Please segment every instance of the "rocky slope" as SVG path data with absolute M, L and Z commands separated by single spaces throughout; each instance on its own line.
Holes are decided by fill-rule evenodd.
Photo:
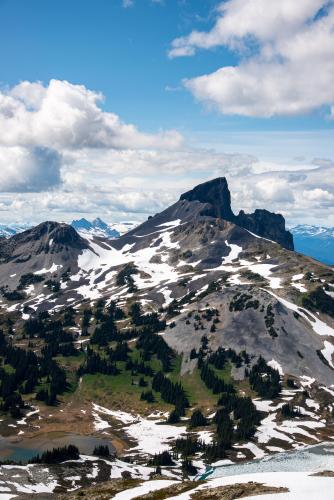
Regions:
M 198 186 L 181 196 L 181 200 L 198 201 L 206 205 L 202 210 L 201 215 L 206 215 L 231 222 L 252 232 L 259 236 L 270 239 L 278 243 L 285 248 L 292 250 L 294 249 L 292 235 L 285 228 L 285 221 L 282 215 L 269 212 L 266 210 L 256 210 L 251 214 L 246 214 L 242 209 L 236 217 L 231 209 L 231 198 L 227 182 L 225 178 L 217 178 Z
M 228 187 L 225 179 L 220 178 L 199 186 L 182 196 L 178 202 L 121 237 L 112 241 L 101 238 L 82 238 L 68 225 L 48 222 L 0 243 L 0 283 L 2 291 L 3 308 L 20 315 L 27 309 L 56 311 L 69 304 L 80 305 L 82 301 L 93 301 L 101 297 L 117 299 L 123 305 L 135 298 L 152 310 L 162 306 L 173 311 L 176 326 L 166 337 L 172 346 L 185 354 L 184 361 L 200 338 L 191 327 L 185 328 L 182 312 L 202 307 L 205 302 L 222 308 L 224 320 L 212 337 L 213 346 L 225 345 L 263 355 L 268 361 L 275 358 L 285 372 L 297 375 L 315 376 L 322 384 L 329 385 L 333 382 L 334 322 L 334 272 L 329 268 L 290 250 L 292 239 L 290 233 L 286 231 L 283 216 L 262 211 L 247 215 L 242 212 L 237 216 L 233 215 Z M 246 302 L 231 310 L 238 296 Z M 311 307 L 306 307 L 308 294 L 315 294 L 315 298 L 309 300 Z M 255 300 L 256 307 L 248 306 Z M 318 302 L 327 304 L 321 308 Z M 285 248 L 277 242 L 284 242 Z
M 101 460 L 83 455 L 71 473 L 67 468 L 30 466 L 15 469 L 28 495 L 37 491 L 41 483 L 45 493 L 60 492 L 85 486 L 89 477 L 98 482 L 131 474 L 134 481 L 148 480 L 155 469 L 147 464 L 154 454 L 172 449 L 175 439 L 191 435 L 209 446 L 215 442 L 216 430 L 215 416 L 221 391 L 213 392 L 202 376 L 199 357 L 206 362 L 219 348 L 232 349 L 232 355 L 221 369 L 212 364 L 224 381 L 232 382 L 239 398 L 248 395 L 260 415 L 251 437 L 234 441 L 227 458 L 237 463 L 254 458 L 260 459 L 272 453 L 298 449 L 303 446 L 328 441 L 334 434 L 334 273 L 331 268 L 293 251 L 290 233 L 286 231 L 283 216 L 264 211 L 234 216 L 226 180 L 219 178 L 182 195 L 179 201 L 121 237 L 113 240 L 90 234 L 84 237 L 66 224 L 47 222 L 6 240 L 0 240 L 1 317 L 10 345 L 15 340 L 18 346 L 43 352 L 46 340 L 51 349 L 50 323 L 57 334 L 57 322 L 62 321 L 66 333 L 64 342 L 73 337 L 78 355 L 59 354 L 57 344 L 54 358 L 60 362 L 71 382 L 71 393 L 59 393 L 60 404 L 52 407 L 32 398 L 33 409 L 22 418 L 6 417 L 0 426 L 17 441 L 24 438 L 30 442 L 51 431 L 70 433 L 82 442 L 78 433 L 109 441 L 117 450 L 130 455 L 133 464 L 115 459 Z M 158 320 L 147 313 L 159 310 L 159 322 L 152 341 L 162 340 L 174 350 L 171 370 L 166 372 L 170 379 L 183 385 L 191 401 L 185 415 L 177 424 L 165 421 L 173 407 L 153 386 L 154 372 L 164 367 L 155 351 L 144 343 L 141 328 L 145 329 L 145 317 L 156 326 Z M 273 397 L 260 395 L 250 383 L 249 371 L 256 366 L 260 355 L 276 373 L 282 387 Z M 154 390 L 156 400 L 150 403 L 142 400 L 138 374 L 130 360 L 144 359 L 153 372 L 145 372 L 146 388 Z M 111 300 L 117 301 L 122 313 L 112 340 L 96 344 L 97 333 L 109 334 L 108 307 Z M 114 362 L 120 373 L 106 373 L 103 361 L 116 353 L 124 333 L 128 354 Z M 207 425 L 199 428 L 189 426 L 190 413 L 199 406 L 207 417 Z M 172 468 L 164 468 L 165 477 L 177 480 L 183 475 L 180 457 Z M 138 324 L 129 312 L 134 301 L 140 302 L 144 311 Z M 93 351 L 100 355 L 100 364 L 89 371 L 82 371 Z M 204 455 L 199 452 L 192 456 L 199 474 L 205 473 Z M 26 325 L 37 318 L 43 334 L 38 331 L 27 337 Z M 83 332 L 83 310 L 90 306 L 92 310 Z M 11 494 L 21 490 L 10 482 L 8 470 L 4 469 Z M 214 464 L 210 474 L 214 475 L 219 464 Z M 47 309 L 51 316 L 38 314 Z M 102 297 L 106 302 L 96 306 Z

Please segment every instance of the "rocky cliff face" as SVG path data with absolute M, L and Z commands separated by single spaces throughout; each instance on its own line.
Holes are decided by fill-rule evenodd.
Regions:
M 202 210 L 201 215 L 205 215 L 226 220 L 246 229 L 261 237 L 267 238 L 278 243 L 288 250 L 294 250 L 293 237 L 290 232 L 285 229 L 285 221 L 283 215 L 272 213 L 266 210 L 255 210 L 255 213 L 246 214 L 242 209 L 236 217 L 233 212 L 231 206 L 231 197 L 226 178 L 221 177 L 199 185 L 181 196 L 180 200 L 187 200 L 191 202 L 197 201 L 206 205 Z
M 197 186 L 181 196 L 180 200 L 187 200 L 191 202 L 196 201 L 210 205 L 202 210 L 202 215 L 205 215 L 223 219 L 232 222 L 235 218 L 231 208 L 231 197 L 226 178 L 217 178 Z
M 289 231 L 285 229 L 285 219 L 281 214 L 277 214 L 264 210 L 257 209 L 253 214 L 247 214 L 241 210 L 235 220 L 236 224 L 262 237 L 267 238 L 278 243 L 285 248 L 289 250 L 294 250 L 293 236 Z

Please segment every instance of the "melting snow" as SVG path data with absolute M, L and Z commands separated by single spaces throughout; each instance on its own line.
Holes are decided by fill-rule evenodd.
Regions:
M 151 492 L 165 488 L 174 484 L 178 483 L 178 481 L 164 480 L 154 480 L 150 481 L 143 482 L 140 486 L 130 489 L 128 489 L 122 492 L 118 493 L 114 496 L 114 500 L 130 500 L 136 498 L 140 498 L 141 496 Z
M 203 442 L 206 444 L 211 444 L 213 441 L 213 432 L 205 430 L 206 431 L 201 431 L 197 433 L 198 439 L 198 440 Z
M 281 366 L 278 362 L 273 359 L 267 363 L 270 367 L 278 371 L 281 376 L 285 375 L 284 374 L 283 370 Z
M 264 290 L 273 296 L 280 302 L 288 308 L 296 312 L 302 316 L 311 326 L 315 333 L 320 334 L 318 335 L 334 336 L 334 329 L 329 326 L 314 315 L 310 312 L 276 295 L 272 292 L 268 290 Z M 311 316 L 312 322 L 310 319 Z M 305 310 L 307 313 L 306 315 Z
M 304 276 L 304 274 L 299 274 L 292 276 L 292 278 L 291 278 L 293 282 L 296 281 L 297 281 L 301 280 Z
M 126 412 L 124 412 L 109 410 L 93 403 L 93 409 L 98 412 L 108 415 L 120 421 L 125 425 L 124 430 L 128 436 L 134 439 L 138 442 L 138 445 L 133 448 L 133 450 L 140 450 L 145 453 L 153 455 L 160 452 L 170 449 L 170 441 L 174 440 L 182 435 L 184 435 L 186 431 L 186 427 L 180 426 L 164 425 L 165 420 L 158 419 L 156 420 L 152 420 L 146 419 L 140 416 L 134 416 Z M 100 420 L 96 420 L 94 425 L 101 425 Z M 95 419 L 97 414 L 93 413 Z
M 321 350 L 321 352 L 331 367 L 334 368 L 333 362 L 334 346 L 333 344 L 328 341 L 324 341 L 324 349 Z
M 245 448 L 251 451 L 255 458 L 262 458 L 266 455 L 265 451 L 259 448 L 255 443 L 249 442 L 248 443 L 241 445 L 236 445 L 233 447 L 241 449 L 245 449 Z
M 286 500 L 290 499 L 301 500 L 313 500 L 317 499 L 326 500 L 332 500 L 333 496 L 334 478 L 328 477 L 318 477 L 310 475 L 306 472 L 273 472 L 241 474 L 226 477 L 229 468 L 224 468 L 223 471 L 215 471 L 215 474 L 224 474 L 224 477 L 216 477 L 197 487 L 196 489 L 174 497 L 174 500 L 190 500 L 194 492 L 220 487 L 226 485 L 254 482 L 276 487 L 286 487 L 289 491 L 285 493 L 273 493 L 259 496 L 263 500 Z M 250 491 L 250 497 L 253 497 Z
M 303 293 L 307 292 L 307 288 L 302 284 L 298 283 L 291 283 L 291 286 L 295 288 L 302 293 Z
M 41 269 L 41 270 L 34 272 L 34 274 L 39 275 L 50 273 L 54 273 L 55 272 L 59 269 L 63 267 L 62 265 L 53 263 L 49 269 L 45 268 Z

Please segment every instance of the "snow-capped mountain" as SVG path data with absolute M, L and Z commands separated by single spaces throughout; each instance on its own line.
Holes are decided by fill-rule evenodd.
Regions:
M 173 348 L 184 353 L 198 347 L 202 333 L 194 334 L 183 313 L 185 307 L 200 308 L 207 303 L 222 310 L 223 323 L 213 341 L 216 345 L 227 345 L 237 350 L 244 345 L 250 353 L 256 352 L 269 361 L 275 359 L 287 373 L 312 376 L 327 385 L 333 380 L 332 358 L 334 330 L 330 325 L 334 276 L 332 270 L 292 251 L 292 236 L 286 229 L 283 216 L 258 209 L 254 214 L 234 214 L 231 209 L 229 188 L 225 179 L 215 179 L 184 194 L 176 203 L 119 238 L 82 237 L 69 225 L 47 222 L 1 243 L 0 286 L 3 291 L 4 306 L 19 314 L 29 307 L 35 311 L 43 310 L 58 311 L 69 303 L 79 306 L 84 301 L 93 302 L 100 298 L 117 298 L 124 304 L 135 299 L 141 301 L 154 311 L 162 307 L 175 309 L 175 328 L 164 337 Z M 21 288 L 27 277 L 33 274 L 41 278 L 32 281 L 27 288 Z M 57 285 L 57 294 L 44 285 L 52 279 Z M 299 306 L 302 300 L 310 306 L 309 311 Z M 324 335 L 328 345 L 320 337 Z
M 299 252 L 312 257 L 326 264 L 334 265 L 334 227 L 322 227 L 311 225 L 298 225 L 290 230 L 294 238 L 295 249 Z
M 236 216 L 232 211 L 230 194 L 226 179 L 220 178 L 203 184 L 184 194 L 172 205 L 122 236 L 115 238 L 91 234 L 89 221 L 81 221 L 81 230 L 76 231 L 71 225 L 48 221 L 13 237 L 0 239 L 0 310 L 3 317 L 9 317 L 11 329 L 20 345 L 25 341 L 37 348 L 44 337 L 53 338 L 63 323 L 65 339 L 71 334 L 79 346 L 85 343 L 80 355 L 86 359 L 75 398 L 79 395 L 80 384 L 92 391 L 90 401 L 96 399 L 101 378 L 95 378 L 96 385 L 85 386 L 85 376 L 107 375 L 114 384 L 113 376 L 121 375 L 123 382 L 118 399 L 110 399 L 106 406 L 88 402 L 85 394 L 82 408 L 64 401 L 53 421 L 48 409 L 36 402 L 35 418 L 46 428 L 63 418 L 76 429 L 84 423 L 95 432 L 118 429 L 134 446 L 134 439 L 145 459 L 156 452 L 158 443 L 171 450 L 171 438 L 186 432 L 186 421 L 180 422 L 183 426 L 162 425 L 160 400 L 155 401 L 154 413 L 142 400 L 141 390 L 132 381 L 136 368 L 121 357 L 120 373 L 103 373 L 111 368 L 88 345 L 101 345 L 96 352 L 116 356 L 115 352 L 104 339 L 108 335 L 127 343 L 139 350 L 145 344 L 150 360 L 155 352 L 163 357 L 171 350 L 180 361 L 176 368 L 178 380 L 187 381 L 195 405 L 204 388 L 203 402 L 210 420 L 219 406 L 225 405 L 225 378 L 217 378 L 210 365 L 222 371 L 222 359 L 229 360 L 226 369 L 235 390 L 244 392 L 249 386 L 250 372 L 260 356 L 267 365 L 265 373 L 253 372 L 253 380 L 261 385 L 282 384 L 278 394 L 265 392 L 258 399 L 249 391 L 259 418 L 251 438 L 246 434 L 241 446 L 239 437 L 232 456 L 239 460 L 241 448 L 245 457 L 261 458 L 272 452 L 298 449 L 302 446 L 330 441 L 334 437 L 333 419 L 334 397 L 334 270 L 294 251 L 292 238 L 281 215 L 262 210 L 247 214 L 242 211 Z M 111 328 L 108 317 L 121 307 L 120 330 Z M 214 434 L 209 427 L 197 435 L 213 444 Z M 145 384 L 159 381 L 160 375 L 152 370 L 152 376 L 145 371 Z M 37 328 L 37 334 L 28 339 L 19 335 L 23 325 L 30 332 Z M 103 392 L 102 386 L 103 403 L 111 395 L 116 398 L 116 384 L 112 386 L 112 393 Z M 77 365 L 68 364 L 71 375 L 77 371 Z M 83 330 L 83 318 L 88 318 L 88 326 Z M 72 358 L 65 349 L 66 364 Z M 155 353 L 153 363 L 161 362 Z M 137 408 L 142 408 L 142 416 L 137 415 Z M 147 370 L 148 365 L 141 365 L 140 370 Z M 95 363 L 88 366 L 89 357 Z
M 32 226 L 30 224 L 22 223 L 12 223 L 10 224 L 0 224 L 0 237 L 3 237 L 8 238 L 14 235 L 24 231 Z
M 134 222 L 122 222 L 118 223 L 108 224 L 98 217 L 92 221 L 82 218 L 78 220 L 72 220 L 71 226 L 77 231 L 84 236 L 89 236 L 104 237 L 110 239 L 118 238 L 121 235 L 126 233 L 135 227 L 138 224 Z
M 108 224 L 98 217 L 92 221 L 82 218 L 78 220 L 74 220 L 71 222 L 71 226 L 84 236 L 89 236 L 104 237 L 110 239 L 118 238 L 120 236 L 134 229 L 138 224 L 138 222 L 132 221 L 125 221 Z M 34 226 L 32 224 L 24 223 L 12 223 L 8 224 L 0 224 L 0 237 L 9 238 L 24 231 Z

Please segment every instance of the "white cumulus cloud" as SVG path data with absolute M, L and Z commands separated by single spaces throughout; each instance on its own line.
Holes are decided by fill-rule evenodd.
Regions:
M 103 99 L 102 94 L 88 89 L 82 85 L 75 85 L 68 82 L 52 79 L 46 87 L 39 83 L 23 82 L 6 92 L 0 92 L 0 145 L 40 146 L 54 148 L 77 148 L 88 147 L 97 148 L 101 147 L 112 148 L 163 148 L 172 149 L 180 146 L 182 142 L 182 136 L 174 130 L 152 134 L 141 133 L 133 124 L 124 123 L 117 114 L 105 111 L 100 106 Z
M 7 192 L 37 192 L 46 190 L 58 186 L 61 182 L 61 155 L 55 150 L 40 147 L 26 148 L 18 146 L 8 147 L 0 146 L 0 191 Z
M 225 46 L 241 55 L 240 64 L 233 66 L 223 66 L 214 72 L 183 81 L 186 87 L 197 99 L 217 108 L 224 114 L 260 117 L 268 117 L 280 115 L 294 115 L 310 112 L 323 106 L 332 107 L 334 102 L 334 6 L 332 1 L 324 0 L 229 0 L 221 4 L 217 12 L 217 20 L 213 28 L 207 32 L 194 31 L 187 36 L 175 39 L 169 52 L 169 57 L 190 56 L 200 49 L 211 49 L 218 46 Z

